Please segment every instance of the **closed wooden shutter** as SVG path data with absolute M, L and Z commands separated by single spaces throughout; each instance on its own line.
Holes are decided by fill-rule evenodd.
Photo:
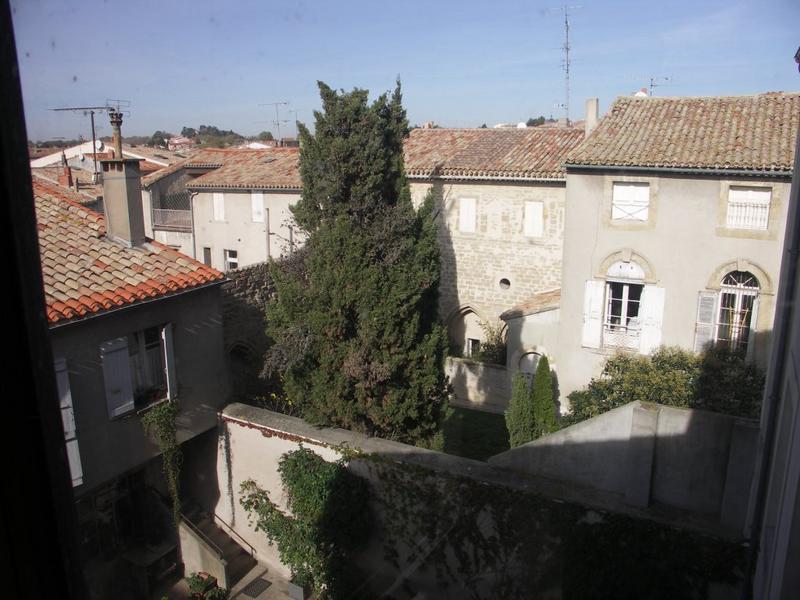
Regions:
M 605 288 L 605 281 L 588 280 L 585 287 L 585 291 L 582 340 L 582 346 L 592 348 L 599 348 L 601 344 L 603 312 L 603 303 Z
M 212 197 L 213 205 L 213 217 L 215 221 L 225 221 L 224 193 L 214 192 Z
M 173 344 L 172 324 L 168 323 L 161 329 L 163 358 L 163 362 L 165 366 L 165 377 L 167 388 L 167 398 L 172 399 L 177 398 L 177 379 L 176 377 Z
M 473 198 L 459 198 L 459 231 L 464 232 L 475 232 L 476 228 L 476 200 Z
M 121 337 L 103 343 L 100 347 L 106 395 L 108 414 L 110 418 L 116 418 L 134 410 L 134 400 L 129 358 L 127 338 Z
M 524 217 L 524 235 L 531 237 L 542 237 L 544 229 L 543 216 L 543 202 L 525 202 Z
M 65 359 L 55 359 L 54 363 L 63 427 L 73 488 L 83 483 L 83 475 L 78 442 L 76 438 L 76 427 L 67 366 Z
M 759 298 L 755 297 L 753 302 L 752 311 L 750 316 L 748 336 L 746 356 L 747 360 L 753 360 L 755 356 L 755 338 L 757 331 L 757 325 L 759 302 Z
M 649 354 L 654 350 L 660 346 L 662 337 L 662 330 L 665 292 L 664 288 L 652 285 L 646 285 L 642 294 L 640 312 L 639 316 L 641 321 L 640 352 L 644 354 Z
M 718 299 L 718 294 L 715 292 L 699 292 L 695 330 L 694 349 L 695 352 L 701 352 L 705 350 L 708 344 L 715 340 L 716 319 Z
M 264 196 L 263 192 L 251 192 L 251 203 L 252 221 L 264 223 Z

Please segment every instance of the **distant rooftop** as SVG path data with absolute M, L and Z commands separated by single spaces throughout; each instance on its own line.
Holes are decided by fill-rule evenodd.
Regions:
M 300 190 L 301 184 L 299 172 L 299 148 L 268 148 L 267 149 L 253 150 L 240 149 L 231 151 L 223 157 L 221 166 L 187 183 L 187 189 L 271 189 Z
M 566 157 L 568 166 L 601 166 L 679 169 L 714 169 L 756 171 L 772 174 L 792 175 L 795 145 L 800 124 L 800 93 L 777 92 L 750 96 L 678 98 L 619 97 L 587 140 Z
M 81 205 L 85 198 L 58 186 L 35 177 L 33 184 L 47 316 L 50 325 L 58 325 L 157 298 L 224 280 L 223 274 L 158 242 L 148 241 L 143 247 L 129 248 L 107 239 L 104 216 Z
M 529 128 L 507 128 L 449 129 L 437 128 L 412 130 L 405 144 L 405 168 L 409 178 L 429 178 L 433 176 L 458 179 L 539 180 L 564 180 L 565 171 L 562 165 L 564 156 L 584 139 L 584 130 L 573 127 L 533 127 Z

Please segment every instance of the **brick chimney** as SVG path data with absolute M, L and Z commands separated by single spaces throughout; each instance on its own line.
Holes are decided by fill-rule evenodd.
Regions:
M 73 186 L 73 179 L 71 169 L 69 166 L 64 152 L 62 151 L 61 163 L 62 171 L 58 176 L 58 183 L 63 186 L 70 188 L 74 187 Z
M 585 104 L 586 108 L 585 125 L 585 137 L 588 137 L 598 124 L 599 120 L 599 98 L 588 98 Z
M 145 234 L 142 201 L 139 159 L 123 159 L 121 143 L 122 112 L 111 111 L 110 116 L 113 133 L 114 158 L 101 161 L 103 177 L 103 204 L 106 221 L 106 232 L 109 237 L 127 246 L 139 246 L 145 242 Z

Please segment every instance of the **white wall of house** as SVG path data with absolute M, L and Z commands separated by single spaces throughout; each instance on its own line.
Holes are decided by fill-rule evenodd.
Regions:
M 300 193 L 257 192 L 260 196 L 255 196 L 249 191 L 216 192 L 218 200 L 214 200 L 215 192 L 200 192 L 193 199 L 195 240 L 194 257 L 204 262 L 205 248 L 210 249 L 211 266 L 223 271 L 227 270 L 225 250 L 237 252 L 238 268 L 265 261 L 269 258 L 276 258 L 289 253 L 290 244 L 300 242 L 297 228 L 292 226 L 290 207 L 299 200 Z M 260 211 L 254 208 L 254 203 L 262 202 Z M 220 196 L 222 206 L 220 210 Z
M 484 182 L 412 181 L 410 187 L 415 206 L 419 206 L 429 190 L 433 189 L 440 216 L 439 234 L 442 272 L 440 290 L 440 311 L 444 319 L 456 318 L 467 306 L 493 324 L 497 324 L 500 313 L 530 298 L 534 293 L 559 287 L 561 280 L 561 261 L 564 218 L 565 188 L 563 182 Z
M 610 280 L 609 269 L 628 268 L 640 271 L 644 288 L 640 310 L 643 339 L 634 351 L 651 349 L 661 344 L 694 349 L 700 292 L 710 295 L 707 308 L 716 313 L 721 280 L 730 270 L 752 272 L 759 281 L 755 336 L 748 350 L 754 360 L 763 365 L 767 357 L 787 209 L 789 185 L 786 181 L 751 178 L 725 179 L 707 177 L 670 176 L 639 173 L 635 176 L 606 173 L 568 173 L 567 183 L 561 306 L 557 359 L 562 398 L 571 391 L 586 385 L 591 377 L 598 375 L 605 359 L 619 349 L 610 347 L 602 325 L 608 311 L 606 283 Z M 763 230 L 735 229 L 729 226 L 729 189 L 741 186 L 771 190 L 768 221 Z M 649 189 L 647 211 L 638 213 L 638 219 L 612 219 L 614 183 L 645 183 Z

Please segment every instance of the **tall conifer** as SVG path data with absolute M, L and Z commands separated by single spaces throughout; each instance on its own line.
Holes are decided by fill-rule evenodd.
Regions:
M 319 82 L 323 110 L 315 113 L 315 133 L 300 125 L 302 197 L 293 210 L 296 222 L 308 235 L 304 248 L 283 264 L 272 265 L 276 294 L 268 309 L 268 334 L 275 343 L 267 356 L 267 371 L 280 372 L 289 402 L 299 407 L 304 418 L 316 424 L 339 426 L 407 442 L 431 441 L 437 434 L 446 411 L 447 384 L 443 369 L 447 335 L 437 321 L 439 254 L 431 196 L 415 211 L 403 168 L 403 142 L 408 126 L 399 85 L 391 96 L 383 95 L 370 105 L 365 89 L 339 93 Z

